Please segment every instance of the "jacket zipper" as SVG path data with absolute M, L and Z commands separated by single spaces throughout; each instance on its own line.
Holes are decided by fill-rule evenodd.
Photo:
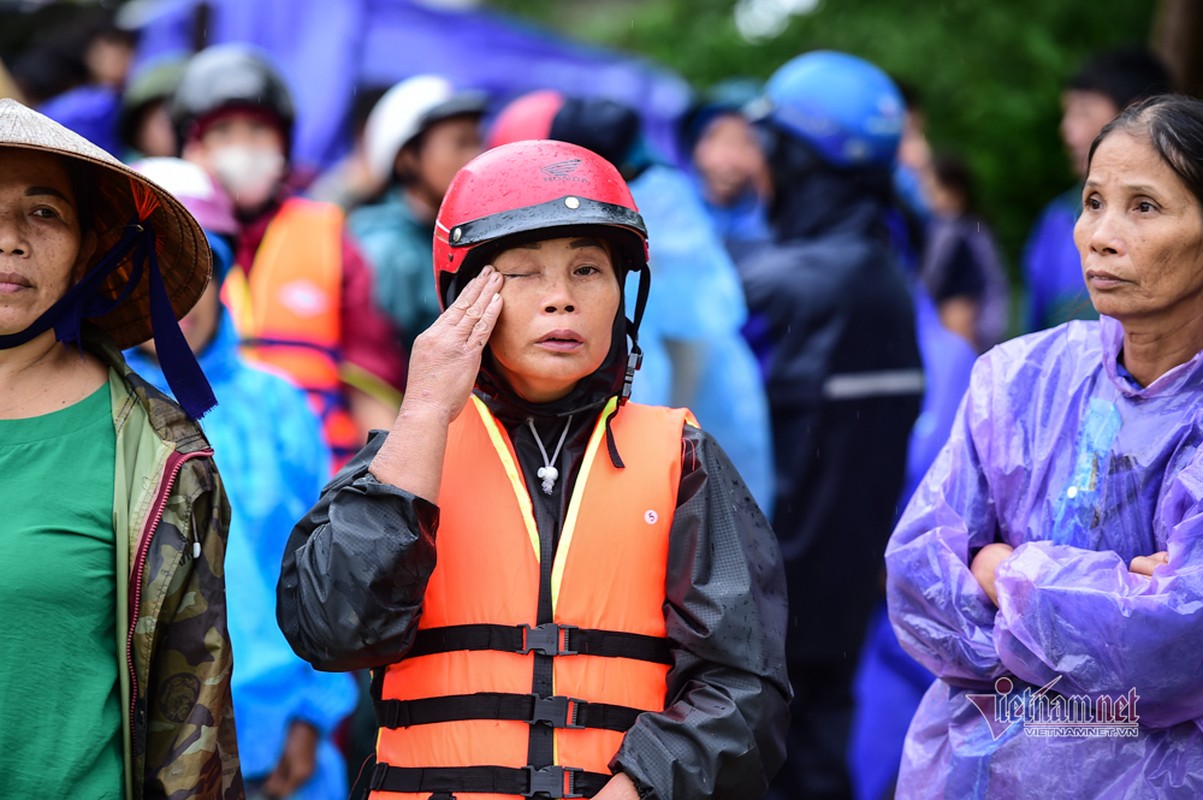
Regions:
M 139 616 L 143 575 L 154 533 L 162 517 L 167 500 L 182 467 L 188 460 L 198 457 L 212 457 L 213 451 L 209 449 L 182 454 L 173 452 L 167 461 L 165 475 L 154 501 L 152 514 L 141 536 L 131 579 L 129 631 L 127 635 L 127 665 L 129 672 L 131 689 L 129 714 L 131 735 L 137 730 L 136 719 L 136 707 L 139 694 L 139 689 L 133 656 L 133 641 Z

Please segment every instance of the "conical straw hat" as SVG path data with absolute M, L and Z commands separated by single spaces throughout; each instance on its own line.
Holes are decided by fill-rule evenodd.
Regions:
M 97 261 L 121 239 L 126 226 L 137 221 L 149 222 L 156 234 L 158 259 L 164 283 L 177 319 L 188 312 L 203 292 L 211 273 L 211 253 L 206 237 L 195 219 L 172 195 L 86 139 L 41 114 L 11 99 L 0 100 L 0 147 L 33 150 L 55 154 L 84 163 L 89 167 L 89 183 L 95 188 L 92 228 L 98 236 Z M 108 314 L 91 320 L 125 349 L 152 338 L 148 273 L 145 269 L 139 282 L 127 299 Z M 101 294 L 115 299 L 130 278 L 133 267 L 128 255 L 101 286 Z M 141 216 L 135 191 L 158 200 L 148 217 Z

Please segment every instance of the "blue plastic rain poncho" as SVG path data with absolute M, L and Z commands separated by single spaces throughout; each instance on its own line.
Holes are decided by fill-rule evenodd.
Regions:
M 890 617 L 903 646 L 938 677 L 917 712 L 908 735 L 898 789 L 902 798 L 1198 798 L 1203 794 L 1203 449 L 1203 352 L 1141 389 L 1117 363 L 1123 331 L 1114 319 L 1074 323 L 1007 342 L 979 358 L 950 439 L 910 503 L 886 550 Z M 1136 696 L 1131 713 L 1140 724 L 1135 736 L 1097 735 L 1100 729 L 1045 732 L 1032 723 L 1055 719 L 1054 706 L 1094 709 L 1096 721 L 1123 722 L 1124 714 L 1097 715 L 1103 702 Z M 1016 547 L 996 572 L 999 608 L 995 608 L 968 569 L 973 553 L 996 540 Z M 1131 558 L 1168 549 L 1169 561 L 1151 579 L 1128 571 Z M 1003 701 L 1035 694 L 1055 680 L 1046 700 L 1009 712 Z
M 747 318 L 746 302 L 736 268 L 708 220 L 704 207 L 685 172 L 654 163 L 629 182 L 630 190 L 648 228 L 652 282 L 646 310 L 640 329 L 640 344 L 644 351 L 644 363 L 633 385 L 632 400 L 651 405 L 687 405 L 732 460 L 766 516 L 771 514 L 774 493 L 769 410 L 757 363 L 740 330 Z M 628 313 L 633 313 L 637 287 L 633 277 L 626 289 Z
M 285 545 L 292 528 L 318 498 L 330 463 L 317 420 L 302 393 L 282 378 L 246 364 L 238 357 L 236 333 L 228 314 L 223 312 L 218 334 L 198 358 L 219 402 L 202 422 L 230 500 L 232 515 L 225 563 L 230 638 L 236 655 L 232 687 L 243 775 L 249 780 L 266 778 L 280 759 L 290 721 L 299 720 L 313 724 L 321 734 L 315 775 L 293 796 L 293 800 L 325 800 L 347 796 L 345 763 L 329 737 L 337 725 L 355 707 L 357 690 L 350 674 L 319 673 L 293 653 L 276 624 L 275 591 Z M 140 350 L 129 350 L 125 356 L 139 374 L 165 392 L 167 388 L 159 365 Z

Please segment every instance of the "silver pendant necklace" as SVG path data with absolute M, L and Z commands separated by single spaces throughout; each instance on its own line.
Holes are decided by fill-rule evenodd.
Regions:
M 541 479 L 543 492 L 548 495 L 552 494 L 556 481 L 559 476 L 559 471 L 553 464 L 558 458 L 568 433 L 573 415 L 569 415 L 565 426 L 555 450 L 550 459 L 537 431 L 532 418 L 528 417 L 527 422 L 541 454 L 545 465 L 537 470 L 537 477 Z

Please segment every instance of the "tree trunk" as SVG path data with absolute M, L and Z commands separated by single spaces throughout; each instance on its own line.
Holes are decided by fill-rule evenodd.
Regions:
M 1165 60 L 1179 91 L 1198 97 L 1203 97 L 1203 50 L 1200 46 L 1203 41 L 1203 5 L 1193 0 L 1161 0 L 1158 6 L 1153 27 L 1151 47 Z

